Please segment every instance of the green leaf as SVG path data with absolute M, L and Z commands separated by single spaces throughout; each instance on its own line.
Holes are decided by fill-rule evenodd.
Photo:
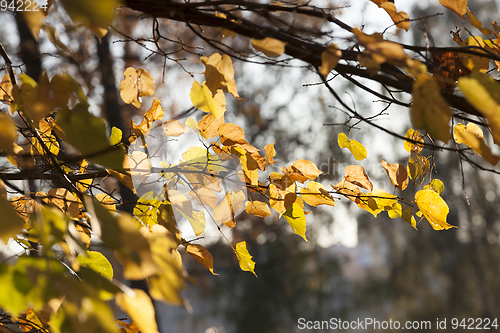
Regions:
M 84 104 L 77 104 L 73 110 L 65 109 L 58 112 L 57 119 L 57 124 L 64 130 L 66 137 L 66 141 L 76 148 L 87 158 L 93 162 L 114 170 L 123 171 L 123 162 L 125 154 L 121 149 L 112 146 L 108 140 L 106 132 L 106 126 L 103 119 L 90 114 L 88 110 L 88 105 Z
M 110 279 L 114 278 L 113 277 L 113 267 L 105 256 L 99 252 L 93 251 L 89 251 L 84 254 L 79 254 L 76 259 L 79 264 L 83 266 L 87 267 L 100 274 Z
M 306 221 L 305 214 L 303 210 L 297 202 L 294 202 L 285 212 L 283 215 L 287 221 L 290 225 L 294 233 L 301 236 L 307 243 L 308 241 L 305 236 L 306 226 Z

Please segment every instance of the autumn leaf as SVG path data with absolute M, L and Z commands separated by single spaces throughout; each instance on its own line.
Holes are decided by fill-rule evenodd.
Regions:
M 397 202 L 397 197 L 386 192 L 380 189 L 375 189 L 367 195 L 360 196 L 356 202 L 360 208 L 364 209 L 371 213 L 375 218 L 381 211 L 388 211 L 393 210 Z
M 463 63 L 469 70 L 474 71 L 478 71 L 481 73 L 485 73 L 488 71 L 490 59 L 487 57 L 483 57 L 476 55 L 464 53 L 459 53 L 459 56 Z M 471 36 L 463 41 L 460 46 L 463 47 L 473 47 L 486 48 L 486 44 L 482 37 L 478 36 Z M 477 53 L 482 51 L 476 50 Z
M 264 218 L 270 215 L 271 215 L 271 211 L 269 207 L 265 202 L 254 200 L 250 201 L 250 200 L 246 202 L 246 212 L 253 215 Z
M 82 23 L 99 38 L 99 40 L 107 34 L 107 30 L 108 24 L 112 21 L 115 7 L 118 5 L 117 1 L 109 0 L 92 0 L 84 1 L 62 0 L 64 8 L 74 21 Z
M 11 103 L 13 98 L 12 95 L 12 89 L 13 87 L 9 74 L 5 74 L 2 78 L 2 82 L 0 84 L 0 102 L 7 103 L 5 104 L 9 104 Z
M 214 272 L 213 265 L 213 258 L 209 251 L 205 248 L 203 246 L 196 244 L 187 244 L 186 247 L 186 252 L 206 268 L 214 275 L 218 275 L 218 274 Z
M 111 280 L 113 277 L 113 268 L 111 264 L 108 260 L 102 253 L 95 251 L 88 251 L 85 253 L 79 254 L 76 259 L 80 266 L 88 267 L 89 268 L 103 276 Z
M 423 149 L 423 145 L 424 141 L 422 134 L 421 136 L 419 132 L 420 131 L 409 128 L 404 137 L 411 140 L 415 142 L 413 142 L 405 140 L 404 143 L 404 147 L 406 151 L 410 153 L 414 151 L 418 153 Z M 413 143 L 416 142 L 418 143 Z
M 0 150 L 13 151 L 13 145 L 18 136 L 17 132 L 17 128 L 15 123 L 11 116 L 7 115 L 6 113 L 0 112 L 0 129 L 1 127 L 0 136 Z
M 276 163 L 277 162 L 273 159 L 276 155 L 276 153 L 274 147 L 274 142 L 271 144 L 267 144 L 264 148 L 266 156 L 266 161 L 267 165 L 272 165 Z
M 225 54 L 222 57 L 219 53 L 215 53 L 208 57 L 202 56 L 201 60 L 206 66 L 205 74 L 207 86 L 213 94 L 216 94 L 218 89 L 223 89 L 237 98 L 239 97 L 235 80 L 234 79 L 234 71 L 231 59 L 229 55 Z
M 143 333 L 159 333 L 155 318 L 155 310 L 151 299 L 145 291 L 138 289 L 133 289 L 126 293 L 121 292 L 115 295 L 116 302 L 121 309 L 127 313 Z
M 240 267 L 243 271 L 248 271 L 252 272 L 257 278 L 257 276 L 254 270 L 255 268 L 255 263 L 252 259 L 252 257 L 249 253 L 246 247 L 246 243 L 247 242 L 244 241 L 237 243 L 235 247 L 235 251 Z
M 418 185 L 422 183 L 430 169 L 430 164 L 428 158 L 419 154 L 418 152 L 412 151 L 409 161 L 407 165 L 407 170 L 409 177 L 413 180 L 413 184 Z
M 448 229 L 456 227 L 447 223 L 446 219 L 449 212 L 448 206 L 438 193 L 432 190 L 419 190 L 415 195 L 415 201 L 419 209 L 427 220 L 430 223 L 434 230 L 439 230 Z
M 487 161 L 493 165 L 495 165 L 500 161 L 500 156 L 494 155 L 491 150 L 484 141 L 483 136 L 483 131 L 475 124 L 470 122 L 465 126 L 460 123 L 454 126 L 454 138 L 457 143 L 462 143 L 473 149 L 477 153 L 480 155 Z
M 69 215 L 71 218 L 76 219 L 79 217 L 79 209 L 80 201 L 68 190 L 64 188 L 52 188 L 47 194 L 48 198 L 47 199 L 47 203 L 54 207 L 58 208 L 63 212 Z
M 275 209 L 280 215 L 284 214 L 287 209 L 296 201 L 297 196 L 296 192 L 297 190 L 297 186 L 294 180 L 287 175 L 283 175 L 276 173 L 272 173 L 270 179 L 271 177 L 271 183 L 269 186 L 269 192 L 270 194 L 269 201 L 271 208 Z
M 394 3 L 392 2 L 385 2 L 380 5 L 381 9 L 382 8 L 388 13 L 392 20 L 396 25 L 397 27 L 406 30 L 404 31 L 408 31 L 410 27 L 410 23 L 408 14 L 404 11 L 400 11 L 398 12 Z
M 364 188 L 371 191 L 373 189 L 373 185 L 369 179 L 365 169 L 361 166 L 355 165 L 351 165 L 345 168 L 345 170 L 346 176 L 344 176 L 345 180 L 360 187 Z
M 406 188 L 408 184 L 408 176 L 407 169 L 403 165 L 398 163 L 392 164 L 387 163 L 386 161 L 382 160 L 381 164 L 385 170 L 389 177 L 393 185 L 402 190 Z
M 222 90 L 220 89 L 213 95 L 209 88 L 207 87 L 206 82 L 203 82 L 201 86 L 197 81 L 194 81 L 192 87 L 190 94 L 191 101 L 195 107 L 207 113 L 212 113 L 215 119 L 216 119 L 222 116 L 226 110 L 225 96 Z
M 487 118 L 492 132 L 493 139 L 496 144 L 500 145 L 500 98 L 498 95 L 498 91 L 500 91 L 500 84 L 489 75 L 474 72 L 469 76 L 460 78 L 457 85 L 464 94 L 468 102 L 481 112 L 483 116 Z
M 362 193 L 357 186 L 347 181 L 343 180 L 340 180 L 335 186 L 333 185 L 330 186 L 338 192 L 338 193 L 343 195 L 349 199 L 354 202 L 358 201 L 358 197 L 363 194 Z
M 106 125 L 103 119 L 90 114 L 87 105 L 77 104 L 73 110 L 65 109 L 59 111 L 56 119 L 57 125 L 61 127 L 66 135 L 66 141 L 75 147 L 85 156 L 89 156 L 89 160 L 93 162 L 118 171 L 123 170 L 124 152 L 119 148 L 111 146 L 106 131 Z
M 316 206 L 324 204 L 324 205 L 335 206 L 334 200 L 330 194 L 322 184 L 312 181 L 308 183 L 306 188 L 301 189 L 301 196 L 304 201 L 311 206 Z
M 485 28 L 484 29 L 481 22 L 475 17 L 471 11 L 467 8 L 467 15 L 471 24 L 479 30 L 484 34 L 487 35 L 489 35 L 493 32 L 489 29 Z
M 319 68 L 319 72 L 322 76 L 326 77 L 331 70 L 334 69 L 338 62 L 341 58 L 342 54 L 341 50 L 334 44 L 330 44 L 322 53 L 321 55 L 322 63 L 320 67 Z
M 236 189 L 231 191 L 232 192 L 227 191 L 223 199 L 214 209 L 214 218 L 218 223 L 227 225 L 231 228 L 235 226 L 235 215 L 241 211 L 246 200 L 245 194 L 241 189 Z
M 152 127 L 154 122 L 162 119 L 164 112 L 161 106 L 160 101 L 154 98 L 151 108 L 145 113 L 143 119 L 140 124 L 136 126 L 134 122 L 131 120 L 132 125 L 132 129 L 136 137 L 143 136 L 141 135 L 149 133 Z
M 270 37 L 267 37 L 263 39 L 256 39 L 252 38 L 251 43 L 257 51 L 264 53 L 267 57 L 277 57 L 285 52 L 285 47 L 287 43 Z
M 365 159 L 367 157 L 367 153 L 366 149 L 362 144 L 355 140 L 349 140 L 345 134 L 341 132 L 341 133 L 338 134 L 338 144 L 340 148 L 348 148 L 357 161 Z
M 436 80 L 431 76 L 427 74 L 423 74 L 418 76 L 416 81 L 413 85 L 412 96 L 413 94 L 413 103 L 410 112 L 412 123 L 414 127 L 424 129 L 433 137 L 446 143 L 450 137 L 450 128 L 449 124 L 452 114 L 451 109 L 445 100 L 441 95 L 439 86 Z
M 294 233 L 300 236 L 307 242 L 308 241 L 305 235 L 306 229 L 306 220 L 305 216 L 304 211 L 298 203 L 294 202 L 291 206 L 287 208 L 287 209 L 283 215 L 291 227 Z
M 223 124 L 224 124 L 224 117 L 223 115 L 216 119 L 212 113 L 210 113 L 206 115 L 198 122 L 198 124 L 197 128 L 199 129 L 201 135 L 206 139 L 212 138 L 217 136 L 219 132 L 218 131 L 219 127 Z
M 153 95 L 155 87 L 154 83 L 154 79 L 151 74 L 142 68 L 136 69 L 129 67 L 122 73 L 123 77 L 120 83 L 119 87 L 120 91 L 120 95 L 123 101 L 127 104 L 131 104 L 138 108 L 141 106 L 141 97 L 148 95 Z
M 424 186 L 423 189 L 426 190 L 432 190 L 438 194 L 441 195 L 444 189 L 444 184 L 441 180 L 437 179 L 433 179 L 429 184 Z
M 10 203 L 2 196 L 0 196 L 0 210 L 2 213 L 0 219 L 0 240 L 7 244 L 9 239 L 15 236 L 23 230 L 24 226 L 24 222 L 22 218 L 18 215 Z
M 439 0 L 439 3 L 453 12 L 462 17 L 466 14 L 467 10 L 467 0 Z

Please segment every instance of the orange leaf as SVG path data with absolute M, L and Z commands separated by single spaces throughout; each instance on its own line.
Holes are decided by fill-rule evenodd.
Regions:
M 237 125 L 230 123 L 224 123 L 218 128 L 218 132 L 221 139 L 221 143 L 226 146 L 232 146 L 238 143 L 243 144 L 247 143 L 244 138 L 244 132 L 242 128 Z
M 204 247 L 200 245 L 196 244 L 190 244 L 186 245 L 186 252 L 189 254 L 196 260 L 206 268 L 214 275 L 218 275 L 218 274 L 214 272 L 213 265 L 213 257 L 208 250 Z
M 393 185 L 395 186 L 401 190 L 403 190 L 407 187 L 408 183 L 408 174 L 406 169 L 403 165 L 398 163 L 392 164 L 387 163 L 386 161 L 382 160 L 382 165 L 389 177 Z
M 304 188 L 301 190 L 302 198 L 305 202 L 311 206 L 316 206 L 324 204 L 327 205 L 334 206 L 335 202 L 330 194 L 322 184 L 312 181 L 308 183 L 307 188 Z
M 312 161 L 301 159 L 296 161 L 287 169 L 284 167 L 282 171 L 284 172 L 291 178 L 302 183 L 303 183 L 307 180 L 313 180 L 317 178 L 322 172 L 316 166 Z
M 271 215 L 271 211 L 269 207 L 266 203 L 260 201 L 254 200 L 252 201 L 247 201 L 246 204 L 246 211 L 247 213 L 255 215 L 255 216 L 264 217 L 264 218 L 270 215 Z
M 264 147 L 265 152 L 266 156 L 266 163 L 269 165 L 275 164 L 276 162 L 273 158 L 275 157 L 276 153 L 274 147 L 274 142 L 271 144 L 269 144 Z
M 207 139 L 217 136 L 219 127 L 224 123 L 224 117 L 223 115 L 216 119 L 215 118 L 212 113 L 210 113 L 206 115 L 199 121 L 198 126 L 198 128 L 201 133 L 201 135 Z
M 371 191 L 373 189 L 373 185 L 369 179 L 365 170 L 364 167 L 356 165 L 353 165 L 346 167 L 345 174 L 346 172 L 345 180 L 358 186 L 366 189 Z

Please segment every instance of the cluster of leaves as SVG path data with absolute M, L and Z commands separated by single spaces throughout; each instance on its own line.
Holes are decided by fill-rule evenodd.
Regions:
M 307 206 L 334 206 L 336 198 L 345 197 L 375 217 L 385 210 L 390 218 L 399 217 L 417 228 L 417 219 L 425 218 L 435 230 L 452 228 L 447 219 L 449 208 L 441 196 L 445 184 L 437 179 L 430 179 L 415 195 L 414 200 L 405 200 L 395 192 L 407 190 L 410 178 L 415 186 L 421 186 L 431 173 L 432 156 L 423 156 L 423 147 L 435 148 L 435 140 L 464 144 L 494 166 L 500 159 L 487 144 L 481 128 L 472 122 L 450 126 L 453 111 L 444 95 L 459 88 L 484 122 L 475 121 L 490 130 L 495 144 L 500 144 L 500 86 L 487 72 L 490 60 L 500 56 L 499 28 L 495 23 L 492 31 L 483 27 L 470 11 L 459 6 L 463 1 L 440 1 L 461 16 L 467 14 L 471 23 L 485 34 L 495 34 L 495 38 L 488 40 L 473 36 L 460 43 L 460 51 L 435 55 L 433 70 L 407 54 L 403 45 L 384 39 L 382 34 L 368 35 L 358 29 L 349 29 L 359 51 L 341 50 L 335 43 L 322 48 L 316 68 L 326 87 L 336 96 L 327 79 L 332 71 L 347 67 L 339 61 L 354 61 L 372 78 L 390 67 L 410 80 L 413 99 L 410 114 L 414 128 L 425 130 L 427 141 L 417 130 L 411 129 L 403 136 L 405 149 L 410 153 L 408 164 L 380 162 L 394 187 L 393 194 L 374 188 L 365 169 L 356 163 L 346 168 L 344 178 L 328 189 L 316 179 L 322 173 L 311 160 L 300 159 L 278 170 L 272 170 L 276 154 L 273 143 L 266 145 L 263 153 L 246 140 L 243 128 L 225 121 L 226 93 L 239 99 L 231 57 L 217 53 L 200 58 L 205 67 L 205 82 L 194 81 L 189 96 L 194 107 L 206 113 L 200 121 L 190 118 L 183 124 L 178 120 L 165 121 L 161 102 L 155 99 L 139 125 L 132 122 L 129 136 L 114 127 L 108 137 L 105 121 L 90 113 L 87 98 L 78 83 L 67 74 L 58 74 L 49 79 L 46 73 L 37 81 L 26 75 L 5 74 L 0 85 L 0 101 L 10 106 L 10 113 L 0 113 L 0 148 L 13 168 L 0 177 L 3 181 L 0 202 L 0 238 L 3 242 L 14 241 L 27 250 L 39 252 L 37 257 L 21 255 L 14 264 L 0 263 L 0 281 L 6 292 L 0 295 L 0 306 L 18 319 L 17 324 L 28 327 L 26 323 L 57 332 L 117 332 L 119 328 L 105 302 L 114 300 L 134 323 L 118 322 L 126 332 L 158 332 L 151 298 L 179 305 L 184 304 L 181 292 L 189 278 L 182 264 L 180 248 L 215 275 L 214 260 L 206 248 L 183 238 L 178 226 L 180 219 L 187 219 L 197 237 L 203 235 L 207 223 L 213 223 L 228 243 L 243 270 L 255 274 L 255 265 L 244 241 L 234 244 L 226 237 L 223 225 L 231 229 L 236 225 L 236 216 L 242 211 L 264 218 L 272 214 L 271 208 L 289 224 L 293 232 L 306 240 Z M 178 164 L 160 163 L 159 167 L 153 165 L 147 141 L 153 130 L 159 141 L 195 132 L 204 146 L 191 146 L 182 155 Z M 112 17 L 113 1 L 95 1 L 95 6 L 81 2 L 63 1 L 67 13 L 102 38 Z M 155 95 L 154 77 L 142 68 L 126 68 L 120 86 L 121 100 L 140 108 L 143 96 Z M 141 184 L 148 181 L 153 174 L 160 174 L 161 191 L 144 193 L 136 203 L 132 215 L 116 211 L 116 205 L 124 202 L 105 189 L 105 179 L 114 178 L 135 192 Z M 255 36 L 249 40 L 255 51 L 272 58 L 295 52 L 294 39 L 280 40 L 278 32 L 271 37 Z M 129 288 L 113 277 L 113 267 L 104 255 L 88 249 L 95 242 L 110 250 L 124 268 L 125 279 L 147 281 L 149 293 Z M 11 181 L 29 178 L 58 180 L 62 185 L 34 193 L 19 188 Z M 350 132 L 338 134 L 338 146 L 349 149 L 356 161 L 367 158 L 367 151 L 361 143 L 350 138 Z M 398 27 L 408 30 L 410 24 L 407 13 L 398 11 L 392 2 L 371 0 L 387 12 Z M 239 21 L 227 13 L 213 14 L 226 36 L 245 32 Z M 28 24 L 37 36 L 48 12 L 27 15 Z M 470 159 L 458 146 L 454 149 L 464 158 Z M 342 104 L 356 118 L 362 119 L 355 111 Z M 18 195 L 7 194 L 7 188 L 15 191 Z

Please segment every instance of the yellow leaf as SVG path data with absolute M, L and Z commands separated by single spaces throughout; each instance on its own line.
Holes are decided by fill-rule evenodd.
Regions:
M 210 113 L 206 115 L 198 122 L 198 126 L 197 126 L 199 130 L 201 135 L 206 139 L 212 138 L 217 136 L 219 127 L 224 123 L 224 117 L 223 115 L 220 117 L 216 119 L 212 113 Z
M 3 112 L 0 112 L 0 150 L 13 151 L 13 145 L 17 137 L 17 128 L 15 123 L 12 117 Z
M 263 39 L 256 39 L 252 38 L 251 43 L 257 51 L 263 52 L 266 56 L 271 57 L 277 57 L 285 52 L 285 47 L 287 43 L 270 37 L 267 37 Z
M 486 57 L 481 57 L 481 56 L 463 53 L 459 53 L 460 58 L 465 66 L 472 71 L 478 71 L 481 73 L 485 73 L 488 71 L 490 59 Z M 471 36 L 462 42 L 460 46 L 462 47 L 473 46 L 481 48 L 486 48 L 486 45 L 483 39 L 479 36 Z M 474 51 L 481 52 L 476 50 Z
M 111 196 L 105 193 L 99 193 L 95 195 L 96 200 L 97 200 L 112 214 L 114 214 L 116 210 L 116 206 L 115 201 Z
M 430 223 L 434 230 L 439 230 L 448 229 L 456 227 L 447 223 L 446 219 L 449 212 L 448 206 L 441 196 L 434 191 L 430 190 L 419 190 L 415 195 L 415 201 L 419 209 L 427 220 Z
M 381 164 L 385 170 L 389 177 L 393 185 L 400 189 L 400 190 L 404 190 L 407 187 L 408 183 L 408 174 L 406 169 L 403 165 L 398 163 L 392 164 L 387 163 L 386 161 L 382 160 Z
M 433 179 L 429 184 L 424 186 L 423 189 L 426 190 L 432 190 L 436 192 L 437 194 L 441 195 L 444 189 L 444 184 L 441 180 L 437 179 Z
M 194 81 L 192 87 L 190 94 L 190 98 L 194 106 L 195 107 L 207 113 L 212 113 L 216 119 L 222 116 L 226 110 L 225 96 L 222 90 L 218 89 L 214 96 L 204 81 L 201 86 L 197 81 Z
M 355 140 L 349 140 L 345 134 L 341 132 L 341 133 L 338 134 L 338 144 L 340 148 L 348 148 L 349 150 L 355 158 L 357 161 L 362 160 L 366 158 L 367 156 L 367 152 L 365 148 L 362 144 Z
M 342 54 L 341 50 L 334 44 L 330 44 L 327 49 L 324 50 L 321 55 L 322 63 L 319 69 L 319 73 L 325 77 L 329 74 L 332 69 L 334 69 L 338 62 L 341 58 Z
M 414 185 L 420 185 L 423 181 L 430 170 L 430 164 L 428 158 L 421 156 L 418 152 L 412 151 L 409 161 L 407 165 L 407 169 L 409 176 L 413 181 Z
M 314 163 L 308 160 L 303 159 L 299 159 L 292 164 L 288 169 L 284 168 L 282 171 L 286 173 L 291 179 L 304 183 L 307 180 L 314 180 L 323 172 L 318 169 Z
M 190 128 L 197 133 L 200 133 L 200 130 L 198 129 L 198 125 L 194 119 L 190 117 L 186 120 L 185 125 L 185 126 Z
M 248 271 L 252 272 L 257 278 L 257 276 L 254 270 L 255 268 L 255 263 L 252 259 L 252 257 L 249 253 L 246 247 L 246 242 L 244 241 L 236 244 L 235 248 L 235 252 L 241 269 L 244 271 Z
M 8 240 L 16 235 L 22 231 L 24 227 L 24 223 L 23 219 L 19 216 L 13 208 L 11 204 L 2 196 L 0 196 L 0 211 L 2 212 L 0 216 L 0 239 L 7 245 Z
M 305 202 L 311 206 L 316 206 L 324 204 L 327 205 L 334 206 L 335 204 L 334 200 L 330 194 L 322 184 L 312 181 L 307 184 L 307 187 L 301 190 L 302 198 Z
M 467 10 L 467 14 L 470 21 L 472 25 L 482 32 L 482 33 L 486 35 L 489 35 L 493 32 L 489 29 L 485 28 L 483 28 L 482 24 L 473 14 L 468 8 Z
M 493 165 L 495 165 L 500 161 L 500 156 L 494 155 L 489 147 L 485 143 L 483 137 L 483 131 L 475 124 L 470 122 L 465 126 L 460 123 L 454 126 L 454 138 L 457 143 L 461 143 L 465 144 L 471 148 L 480 155 L 487 161 Z
M 381 9 L 382 8 L 388 13 L 391 18 L 398 28 L 402 28 L 406 31 L 408 31 L 410 27 L 410 23 L 408 14 L 404 11 L 400 11 L 398 12 L 393 2 L 385 2 L 380 5 Z
M 194 190 L 190 191 L 188 194 L 195 198 L 200 205 L 206 205 L 214 209 L 217 204 L 217 198 L 213 190 L 211 190 L 205 187 L 202 187 L 195 192 Z
M 254 200 L 250 201 L 246 201 L 246 211 L 247 213 L 255 215 L 255 216 L 264 217 L 264 218 L 270 215 L 271 215 L 271 211 L 269 207 L 266 203 L 260 201 Z
M 306 220 L 305 215 L 303 210 L 297 202 L 294 202 L 291 206 L 287 208 L 287 209 L 283 215 L 291 227 L 294 233 L 300 236 L 307 242 L 308 242 L 305 235 L 306 229 Z
M 186 252 L 189 254 L 196 260 L 206 268 L 214 275 L 218 275 L 218 274 L 214 272 L 213 265 L 213 258 L 209 251 L 207 249 L 200 245 L 196 244 L 190 244 L 186 245 Z
M 346 166 L 345 173 L 346 173 L 345 180 L 358 186 L 366 189 L 371 191 L 373 189 L 373 185 L 369 179 L 365 169 L 361 166 L 355 165 L 351 165 L 347 167 Z
M 423 144 L 424 142 L 423 136 L 421 136 L 418 130 L 416 131 L 411 128 L 406 132 L 405 138 L 407 138 L 418 143 L 422 143 Z M 418 153 L 423 149 L 423 145 L 404 140 L 404 149 L 410 153 L 414 151 Z
M 89 268 L 110 280 L 113 278 L 113 268 L 111 264 L 105 256 L 99 252 L 95 251 L 87 251 L 86 253 L 82 253 L 78 255 L 76 259 L 78 263 L 82 266 Z
M 416 81 L 413 85 L 412 93 L 413 97 L 413 103 L 410 112 L 412 124 L 418 128 L 424 129 L 433 137 L 446 143 L 450 137 L 450 128 L 449 124 L 452 114 L 451 109 L 441 95 L 439 86 L 435 79 L 428 74 L 423 74 L 418 76 Z
M 222 57 L 219 53 L 215 53 L 208 57 L 202 56 L 201 60 L 206 66 L 205 74 L 207 86 L 214 95 L 218 89 L 223 89 L 237 98 L 239 97 L 237 90 L 236 83 L 234 79 L 234 70 L 230 56 L 225 53 Z
M 380 189 L 376 189 L 365 196 L 360 196 L 357 202 L 359 207 L 368 211 L 375 217 L 382 211 L 388 211 L 392 210 L 397 203 L 397 197 L 386 192 Z
M 194 232 L 198 237 L 205 229 L 206 223 L 204 213 L 193 210 L 192 202 L 181 192 L 177 190 L 168 190 L 168 199 L 175 209 L 180 212 L 183 216 L 187 218 Z
M 12 84 L 9 74 L 5 74 L 2 78 L 2 82 L 0 84 L 0 101 L 9 104 L 11 103 L 13 99 L 12 92 L 13 85 Z
M 123 77 L 120 83 L 119 87 L 120 91 L 120 95 L 123 101 L 127 104 L 131 104 L 138 108 L 141 106 L 141 96 L 152 95 L 154 92 L 154 79 L 151 74 L 142 68 L 136 69 L 129 67 L 122 73 Z
M 494 141 L 497 145 L 500 145 L 500 96 L 498 96 L 498 91 L 500 91 L 500 84 L 493 79 L 490 75 L 482 74 L 474 71 L 470 76 L 460 78 L 457 85 L 464 94 L 467 100 L 487 118 L 492 134 Z
M 159 333 L 158 328 L 156 323 L 154 306 L 151 299 L 145 291 L 138 289 L 132 289 L 132 291 L 126 293 L 120 292 L 116 295 L 116 302 L 123 311 L 125 311 L 136 324 L 143 333 Z
M 67 13 L 71 16 L 74 21 L 81 22 L 99 38 L 103 37 L 107 32 L 107 26 L 112 21 L 115 7 L 122 1 L 108 0 L 88 0 L 84 1 L 62 0 L 62 3 Z
M 458 15 L 463 17 L 467 11 L 467 0 L 439 0 L 439 3 L 450 10 L 454 12 Z
M 276 153 L 274 147 L 274 142 L 271 144 L 267 144 L 264 148 L 266 156 L 266 161 L 267 165 L 272 165 L 276 163 L 276 162 L 273 158 L 275 157 Z

